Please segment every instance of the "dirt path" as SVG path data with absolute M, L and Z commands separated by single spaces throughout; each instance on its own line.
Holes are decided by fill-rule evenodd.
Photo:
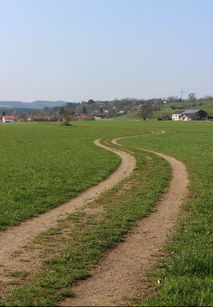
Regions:
M 173 232 L 176 225 L 176 219 L 179 208 L 187 194 L 187 186 L 189 183 L 185 166 L 179 161 L 171 157 L 161 153 L 150 151 L 160 156 L 169 162 L 172 167 L 173 174 L 169 190 L 158 203 L 156 207 L 156 211 L 138 222 L 136 227 L 134 227 L 132 233 L 127 236 L 124 242 L 119 244 L 117 248 L 111 250 L 91 273 L 91 277 L 72 288 L 76 296 L 65 300 L 58 305 L 63 306 L 111 306 L 126 305 L 131 304 L 127 298 L 141 296 L 143 292 L 147 292 L 146 284 L 139 281 L 145 277 L 147 273 L 152 271 L 156 262 L 156 253 L 164 247 L 167 241 L 168 236 Z
M 95 186 L 90 188 L 75 198 L 68 202 L 37 217 L 30 219 L 15 227 L 12 227 L 5 231 L 0 233 L 0 247 L 1 245 L 0 254 L 0 274 L 2 274 L 8 270 L 21 270 L 23 266 L 26 268 L 26 264 L 22 263 L 11 254 L 15 253 L 19 249 L 29 243 L 39 234 L 47 230 L 48 229 L 57 225 L 57 219 L 65 217 L 69 213 L 73 212 L 77 209 L 81 208 L 98 197 L 103 192 L 111 188 L 123 179 L 129 176 L 135 167 L 136 163 L 135 158 L 131 155 L 122 151 L 105 146 L 100 143 L 100 139 L 94 142 L 97 146 L 102 147 L 115 153 L 120 156 L 121 162 L 118 168 L 105 180 Z M 37 266 L 36 259 L 34 265 Z M 24 254 L 26 252 L 22 249 Z

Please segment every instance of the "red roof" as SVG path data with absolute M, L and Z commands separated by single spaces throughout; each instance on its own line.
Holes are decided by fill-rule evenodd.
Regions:
M 14 116 L 3 116 L 3 118 L 8 119 L 16 119 L 16 117 Z
M 75 119 L 83 119 L 87 117 L 86 115 L 82 114 L 80 115 L 76 115 L 71 118 Z

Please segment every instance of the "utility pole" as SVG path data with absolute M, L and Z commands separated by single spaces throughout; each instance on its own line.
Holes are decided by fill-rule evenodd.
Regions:
M 181 100 L 183 100 L 183 95 L 185 91 L 184 91 L 182 87 L 180 91 L 181 96 Z

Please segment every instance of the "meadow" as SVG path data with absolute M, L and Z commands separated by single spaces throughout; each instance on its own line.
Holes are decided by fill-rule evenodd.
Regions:
M 125 139 L 118 141 L 135 152 L 139 167 L 134 176 L 141 179 L 118 206 L 120 199 L 110 201 L 110 192 L 102 201 L 110 204 L 105 218 L 99 222 L 90 220 L 89 224 L 95 224 L 94 228 L 88 230 L 83 221 L 82 214 L 69 218 L 77 221 L 76 231 L 69 248 L 56 259 L 46 263 L 45 275 L 38 275 L 33 281 L 14 292 L 0 304 L 9 305 L 50 305 L 68 294 L 68 286 L 77 279 L 81 279 L 87 276 L 87 269 L 99 259 L 106 249 L 115 246 L 129 230 L 134 221 L 148 214 L 168 184 L 169 172 L 167 164 L 161 158 L 155 158 L 151 166 L 145 163 L 145 159 L 138 155 L 135 147 L 152 149 L 171 155 L 184 162 L 187 166 L 191 182 L 190 191 L 191 197 L 185 205 L 184 210 L 185 219 L 181 220 L 178 230 L 167 248 L 169 256 L 161 260 L 154 276 L 162 282 L 157 286 L 158 296 L 147 300 L 136 301 L 138 305 L 169 306 L 211 306 L 212 280 L 213 263 L 212 258 L 212 205 L 213 193 L 212 184 L 213 146 L 211 122 L 181 122 L 123 121 L 112 121 L 75 123 L 73 127 L 63 127 L 56 123 L 31 123 L 0 126 L 0 137 L 2 146 L 0 151 L 1 163 L 1 191 L 0 218 L 2 230 L 9 225 L 14 225 L 32 216 L 56 206 L 74 196 L 81 191 L 103 179 L 118 165 L 119 160 L 114 154 L 94 146 L 92 142 L 96 138 L 107 139 L 124 135 L 144 134 L 140 137 Z M 166 134 L 154 135 L 149 132 L 163 129 Z M 76 269 L 70 259 L 75 259 Z M 25 295 L 30 291 L 31 297 Z M 82 235 L 82 227 L 86 227 Z
M 0 124 L 0 140 L 1 144 L 0 151 L 0 192 L 1 196 L 0 205 L 0 230 L 4 230 L 8 226 L 16 225 L 24 220 L 37 215 L 61 204 L 67 201 L 89 187 L 106 178 L 119 163 L 119 158 L 114 154 L 102 149 L 96 147 L 93 143 L 95 139 L 115 136 L 125 134 L 133 134 L 142 131 L 138 126 L 113 125 L 105 123 L 97 123 L 88 122 L 84 123 L 75 123 L 73 127 L 64 127 L 57 123 L 18 123 L 11 125 Z
M 24 124 L 4 125 L 3 123 L 0 127 L 0 140 L 1 144 L 0 151 L 0 192 L 1 196 L 0 205 L 0 230 L 3 230 L 7 226 L 15 225 L 26 219 L 48 210 L 72 198 L 83 190 L 103 179 L 118 165 L 119 161 L 117 157 L 110 153 L 95 147 L 92 142 L 92 140 L 101 136 L 97 132 L 97 137 L 86 133 L 87 127 L 80 127 L 77 125 L 72 129 L 67 129 L 58 125 L 31 123 L 33 124 Z

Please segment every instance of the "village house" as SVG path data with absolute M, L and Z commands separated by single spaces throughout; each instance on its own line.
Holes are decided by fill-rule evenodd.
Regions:
M 95 113 L 94 116 L 95 121 L 96 120 L 100 120 L 106 118 L 107 116 L 107 114 L 105 113 Z
M 138 105 L 133 108 L 133 110 L 140 111 L 142 110 L 143 106 L 142 104 Z
M 177 121 L 181 120 L 180 117 L 182 116 L 182 112 L 178 111 L 172 114 L 172 120 Z
M 30 115 L 27 117 L 27 121 L 36 121 L 47 122 L 49 121 L 54 122 L 59 120 L 57 116 L 45 116 L 47 115 L 35 116 Z
M 161 114 L 158 119 L 159 120 L 165 120 L 163 121 L 167 120 L 170 120 L 171 118 L 169 114 Z
M 16 120 L 18 119 L 14 116 L 6 116 L 6 115 L 2 117 L 2 122 L 5 123 L 10 123 L 18 121 Z

